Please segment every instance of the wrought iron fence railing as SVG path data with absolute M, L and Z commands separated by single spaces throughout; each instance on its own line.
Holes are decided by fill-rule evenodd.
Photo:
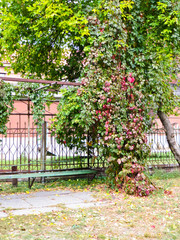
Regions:
M 147 134 L 148 142 L 149 147 L 150 145 L 151 153 L 148 159 L 148 165 L 153 165 L 151 166 L 157 165 L 157 166 L 161 165 L 165 165 L 170 167 L 173 166 L 178 166 L 178 164 L 171 151 L 168 144 L 165 132 L 165 130 L 161 128 L 162 129 L 152 129 L 148 135 Z M 180 147 L 180 128 L 178 127 L 176 128 L 174 128 L 174 133 L 177 145 Z
M 88 156 L 88 147 L 83 151 L 79 151 L 75 148 L 70 149 L 64 144 L 58 144 L 54 136 L 52 136 L 50 131 L 47 130 L 46 139 L 45 156 L 43 156 L 42 151 L 42 141 L 35 128 L 8 128 L 6 136 L 0 134 L 0 171 L 11 171 L 12 166 L 15 164 L 20 172 L 25 171 L 56 170 L 63 169 L 86 168 L 104 168 L 108 165 L 105 159 L 99 155 L 97 149 L 95 156 Z M 146 163 L 150 166 L 179 166 L 169 148 L 166 138 L 165 133 L 163 129 L 157 129 L 152 131 L 147 135 L 148 139 L 148 144 L 151 149 L 151 153 Z M 180 128 L 174 130 L 174 132 L 176 139 L 177 144 L 180 146 Z
M 19 172 L 26 171 L 38 171 L 66 169 L 89 168 L 102 168 L 106 167 L 106 163 L 104 159 L 98 155 L 96 150 L 96 156 L 91 157 L 88 153 L 88 145 L 89 144 L 85 143 L 86 148 L 83 150 L 79 150 L 75 147 L 71 149 L 64 144 L 58 144 L 55 137 L 51 133 L 47 128 L 45 131 L 46 133 L 44 137 L 39 135 L 35 128 L 8 128 L 6 136 L 0 134 L 0 171 L 11 171 L 12 166 L 15 165 L 17 166 Z

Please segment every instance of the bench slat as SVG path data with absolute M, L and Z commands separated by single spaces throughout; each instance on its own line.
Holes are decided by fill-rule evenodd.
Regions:
M 97 171 L 92 169 L 88 169 L 86 170 L 74 170 L 68 171 L 52 172 L 47 172 L 31 173 L 26 173 L 14 174 L 0 175 L 0 180 L 5 179 L 9 179 L 26 178 L 32 178 L 43 177 L 47 177 L 64 176 L 80 175 L 89 174 L 93 174 L 97 173 Z

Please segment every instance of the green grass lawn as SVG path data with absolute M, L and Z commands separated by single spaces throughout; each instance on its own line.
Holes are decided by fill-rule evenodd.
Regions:
M 25 188 L 26 183 L 21 183 L 19 187 L 19 192 L 34 191 L 46 191 L 56 189 L 68 189 L 74 191 L 91 191 L 98 201 L 102 202 L 102 206 L 84 209 L 78 209 L 74 210 L 59 206 L 59 211 L 45 214 L 22 216 L 14 216 L 10 215 L 6 218 L 2 218 L 0 222 L 0 240 L 22 239 L 41 240 L 47 239 L 58 240 L 62 239 L 79 240 L 94 239 L 121 240 L 142 240 L 146 239 L 151 240 L 159 239 L 164 240 L 180 240 L 180 226 L 179 222 L 180 216 L 179 208 L 180 196 L 180 171 L 175 171 L 167 173 L 163 171 L 155 171 L 151 178 L 157 187 L 157 191 L 149 197 L 138 197 L 126 195 L 124 192 L 116 192 L 108 188 L 105 183 L 105 179 L 95 179 L 89 185 L 85 179 L 69 180 L 60 180 L 47 183 L 43 187 L 40 183 L 36 183 L 31 190 Z M 8 189 L 12 188 L 10 183 L 2 183 L 1 188 L 5 189 L 0 194 L 6 194 Z

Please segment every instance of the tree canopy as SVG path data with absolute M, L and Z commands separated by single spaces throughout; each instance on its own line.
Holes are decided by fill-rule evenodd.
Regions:
M 20 1 L 16 0 L 9 0 L 0 2 L 1 7 L 0 12 L 1 10 L 0 21 L 1 19 L 0 32 L 1 37 L 0 44 L 0 50 L 2 59 L 7 59 L 10 63 L 15 73 L 20 72 L 24 74 L 30 74 L 35 77 L 40 77 L 44 76 L 48 79 L 58 80 L 64 78 L 68 78 L 68 80 L 73 80 L 79 76 L 79 72 L 81 68 L 81 61 L 83 57 L 82 49 L 87 43 L 87 37 L 89 34 L 87 24 L 86 14 L 97 1 L 93 1 L 79 0 L 80 1 L 52 0 L 24 0 Z
M 158 1 L 150 0 L 140 1 L 142 0 L 133 1 L 129 0 L 115 1 L 93 0 L 89 1 L 83 0 L 75 1 L 45 0 L 23 0 L 19 2 L 18 0 L 1 1 L 0 7 L 1 15 L 0 36 L 1 34 L 0 44 L 1 62 L 3 59 L 9 61 L 15 73 L 29 74 L 33 77 L 40 77 L 45 76 L 46 79 L 52 79 L 56 80 L 65 78 L 72 81 L 81 76 L 83 69 L 83 59 L 86 57 L 91 45 L 96 43 L 98 37 L 101 39 L 103 44 L 104 39 L 112 38 L 117 48 L 121 46 L 121 53 L 117 54 L 121 65 L 125 67 L 126 72 L 134 72 L 138 77 L 142 77 L 147 82 L 145 90 L 146 94 L 151 96 L 161 109 L 167 113 L 173 112 L 177 101 L 173 101 L 172 93 L 169 83 L 176 76 L 178 59 L 177 57 L 179 49 L 178 0 L 164 0 Z M 109 27 L 113 23 L 115 29 L 119 23 L 123 29 L 123 38 L 119 39 L 118 32 L 108 31 Z M 89 25 L 89 21 L 94 15 L 98 15 L 98 23 L 92 28 L 96 28 L 93 36 Z M 114 19 L 118 10 L 121 15 L 121 23 Z M 108 50 L 105 49 L 104 56 L 108 56 Z M 108 19 L 108 15 L 112 15 L 113 19 Z M 101 34 L 102 29 L 105 34 Z

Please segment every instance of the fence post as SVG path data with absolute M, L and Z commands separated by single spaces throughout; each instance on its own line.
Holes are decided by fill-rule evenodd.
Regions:
M 46 170 L 46 139 L 47 135 L 46 137 L 47 124 L 45 121 L 42 126 L 42 131 L 41 146 L 41 170 L 44 171 Z M 42 183 L 44 183 L 44 179 L 45 180 L 43 176 L 42 181 Z
M 87 157 L 88 163 L 88 169 L 90 167 L 89 164 L 89 159 L 90 155 L 89 157 L 90 153 L 89 144 L 90 139 L 89 134 L 89 130 L 88 132 L 87 135 L 88 133 L 87 138 L 87 153 L 88 157 L 87 155 L 88 159 Z
M 18 179 L 12 179 L 12 185 L 16 187 L 18 186 Z M 14 165 L 12 167 L 12 173 L 17 172 L 17 167 L 18 166 Z

